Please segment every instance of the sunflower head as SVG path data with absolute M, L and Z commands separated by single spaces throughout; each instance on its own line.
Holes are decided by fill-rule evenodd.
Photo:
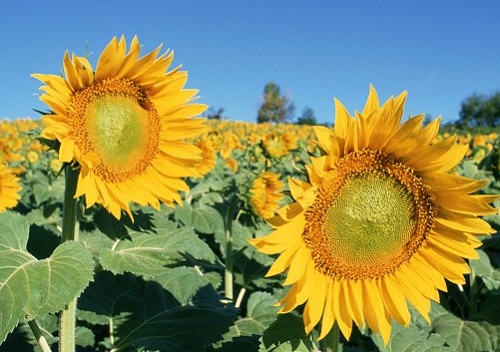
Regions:
M 250 203 L 255 214 L 262 217 L 267 218 L 274 216 L 274 212 L 279 207 L 279 203 L 283 198 L 282 192 L 284 185 L 280 178 L 279 174 L 269 172 L 265 172 L 255 178 L 253 182 L 250 191 L 251 196 L 250 199 Z
M 39 154 L 35 151 L 29 151 L 27 154 L 26 159 L 32 164 L 34 164 L 38 162 L 39 160 Z
M 3 164 L 0 164 L 0 212 L 4 212 L 8 209 L 12 209 L 17 205 L 19 200 L 21 197 L 19 193 L 21 190 L 21 186 L 19 178 L 15 175 L 13 171 L 8 168 Z
M 59 161 L 76 164 L 81 168 L 75 197 L 85 195 L 87 208 L 98 202 L 119 219 L 123 209 L 130 214 L 129 202 L 134 202 L 159 208 L 160 201 L 168 205 L 181 202 L 179 191 L 185 191 L 189 188 L 180 178 L 199 175 L 195 165 L 203 157 L 200 149 L 183 141 L 184 139 L 194 137 L 206 130 L 203 119 L 192 118 L 206 110 L 206 105 L 192 103 L 196 98 L 197 90 L 184 89 L 187 79 L 187 73 L 178 67 L 168 71 L 173 59 L 173 52 L 160 53 L 161 46 L 141 58 L 139 40 L 134 36 L 127 53 L 125 37 L 114 37 L 99 57 L 95 71 L 86 58 L 66 53 L 63 60 L 64 77 L 44 74 L 32 75 L 43 82 L 41 100 L 51 108 L 52 114 L 41 117 L 45 126 L 40 137 L 60 142 Z
M 238 162 L 236 159 L 228 157 L 224 162 L 225 166 L 230 169 L 234 172 L 236 173 L 237 172 L 239 167 Z
M 203 137 L 194 144 L 202 151 L 202 159 L 197 163 L 197 168 L 201 175 L 204 175 L 211 171 L 215 167 L 216 163 L 217 155 L 216 150 L 214 144 L 207 133 Z
M 286 132 L 280 133 L 271 132 L 264 137 L 262 141 L 263 146 L 266 153 L 270 158 L 280 158 L 284 156 L 289 154 L 290 150 L 297 149 L 297 142 L 298 138 L 294 135 Z
M 311 165 L 306 166 L 309 182 L 289 179 L 289 186 L 294 202 L 278 210 L 278 215 L 268 220 L 274 230 L 270 235 L 250 241 L 263 253 L 280 254 L 267 275 L 286 273 L 285 285 L 292 285 L 287 295 L 281 300 L 282 312 L 288 312 L 304 303 L 304 327 L 308 333 L 321 321 L 320 339 L 324 337 L 336 322 L 347 339 L 350 335 L 353 321 L 360 327 L 367 325 L 388 343 L 393 319 L 405 327 L 410 323 L 409 302 L 428 320 L 431 300 L 439 301 L 438 290 L 446 290 L 445 279 L 455 283 L 465 284 L 464 275 L 470 271 L 465 259 L 478 258 L 475 250 L 481 243 L 476 236 L 492 233 L 492 227 L 477 216 L 496 213 L 496 209 L 489 205 L 497 196 L 473 194 L 486 183 L 449 173 L 462 160 L 468 145 L 457 144 L 454 136 L 436 142 L 440 118 L 423 127 L 423 113 L 401 123 L 406 92 L 380 105 L 376 90 L 372 86 L 364 109 L 352 116 L 337 99 L 335 126 L 333 130 L 320 126 L 315 127 L 318 145 L 323 151 L 322 157 L 311 157 Z

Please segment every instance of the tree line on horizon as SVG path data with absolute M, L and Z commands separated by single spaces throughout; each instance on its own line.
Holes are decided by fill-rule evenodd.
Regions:
M 482 94 L 474 93 L 467 97 L 461 102 L 458 120 L 445 123 L 443 127 L 448 130 L 462 131 L 473 130 L 490 131 L 500 125 L 500 90 L 488 94 Z M 313 109 L 307 106 L 303 109 L 301 114 L 295 119 L 295 114 L 296 108 L 291 98 L 281 92 L 279 85 L 274 82 L 269 82 L 264 86 L 262 102 L 257 112 L 256 123 L 293 123 L 301 125 L 317 125 L 318 123 Z M 228 119 L 224 115 L 224 108 L 210 108 L 207 114 L 207 118 L 212 119 Z M 426 116 L 426 120 L 431 120 L 431 116 Z

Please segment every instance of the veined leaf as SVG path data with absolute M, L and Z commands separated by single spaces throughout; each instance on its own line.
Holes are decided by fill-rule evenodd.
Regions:
M 156 281 L 145 281 L 130 274 L 116 276 L 104 271 L 97 276 L 95 283 L 91 284 L 79 300 L 80 309 L 91 311 L 100 315 L 107 316 L 113 328 L 111 332 L 114 344 L 113 348 L 118 351 L 134 349 L 141 349 L 179 352 L 190 351 L 194 352 L 203 351 L 206 346 L 219 339 L 232 323 L 236 312 L 231 307 L 225 306 L 220 302 L 220 298 L 208 282 L 205 286 L 196 285 L 190 285 L 189 274 L 185 277 L 183 292 L 191 297 L 189 304 L 183 304 Z M 164 285 L 169 287 L 169 282 L 165 281 Z M 162 281 L 160 277 L 156 280 Z
M 201 298 L 196 296 L 203 287 L 207 287 L 208 291 L 208 285 L 211 284 L 208 278 L 194 268 L 190 267 L 177 267 L 163 270 L 161 274 L 155 276 L 154 279 L 159 283 L 177 299 L 181 305 L 185 305 L 192 304 L 194 300 Z M 204 291 L 209 293 L 209 299 L 218 299 L 218 295 L 213 288 L 212 292 Z
M 207 244 L 200 240 L 190 228 L 181 228 L 179 229 L 166 230 L 158 229 L 156 234 L 145 234 L 137 233 L 131 234 L 132 240 L 125 239 L 117 240 L 112 248 L 102 248 L 100 255 L 100 260 L 103 267 L 104 268 L 118 274 L 128 271 L 139 275 L 152 276 L 163 274 L 168 266 L 186 261 L 190 258 L 200 260 L 215 261 L 215 256 Z
M 222 215 L 215 208 L 208 206 L 189 207 L 188 206 L 181 208 L 177 208 L 175 212 L 176 217 L 185 224 L 191 226 L 200 233 L 205 234 L 211 234 L 220 233 L 224 234 L 224 221 Z
M 29 230 L 27 220 L 20 215 L 9 213 L 2 213 L 0 219 L 0 341 L 4 341 L 8 333 L 25 317 L 32 319 L 61 310 L 75 297 L 79 295 L 93 278 L 93 261 L 90 253 L 81 243 L 68 241 L 58 246 L 49 258 L 38 260 L 26 250 Z
M 500 338 L 500 327 L 492 325 L 486 322 L 481 322 L 462 320 L 438 305 L 434 305 L 431 313 L 432 317 L 432 326 L 435 332 L 441 335 L 446 341 L 453 351 L 462 352 L 491 351 L 497 351 L 499 346 Z
M 291 313 L 286 314 L 280 314 L 277 318 L 264 332 L 261 341 L 259 352 L 273 351 L 290 352 L 294 351 L 309 352 L 318 351 L 318 348 L 314 345 L 310 339 L 305 333 L 303 321 L 300 317 Z
M 471 268 L 477 276 L 481 277 L 484 283 L 489 290 L 492 290 L 500 288 L 500 270 L 493 267 L 491 263 L 487 253 L 481 249 L 478 249 L 477 251 L 479 255 L 479 260 L 471 260 L 470 262 Z
M 391 337 L 388 344 L 386 346 L 379 335 L 372 334 L 372 338 L 380 351 L 389 352 L 450 352 L 455 351 L 446 345 L 446 340 L 437 334 L 429 334 L 425 331 L 423 331 L 414 325 L 411 325 L 407 328 L 393 322 L 391 330 Z

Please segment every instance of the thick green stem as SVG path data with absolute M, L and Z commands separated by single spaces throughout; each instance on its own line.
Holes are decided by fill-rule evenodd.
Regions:
M 339 352 L 340 350 L 340 332 L 339 327 L 337 323 L 334 323 L 334 325 L 330 331 L 324 338 L 321 342 L 322 348 L 321 350 L 325 352 Z
M 76 225 L 77 199 L 73 198 L 76 192 L 79 173 L 79 169 L 73 169 L 71 165 L 65 165 L 65 188 L 63 212 L 62 237 L 63 241 L 78 240 L 78 231 L 75 231 Z
M 68 305 L 64 310 L 60 312 L 60 333 L 59 352 L 75 352 L 75 336 L 76 314 L 76 297 Z
M 478 283 L 475 277 L 474 267 L 471 266 L 470 269 L 471 270 L 469 278 L 469 285 L 470 289 L 469 294 L 469 316 L 473 316 L 477 313 L 478 309 L 478 299 L 477 295 L 478 291 Z
M 232 300 L 233 298 L 233 273 L 234 259 L 232 255 L 232 229 L 233 215 L 234 199 L 235 198 L 231 197 L 228 207 L 225 220 L 225 238 L 226 242 L 225 251 L 225 259 L 226 257 L 224 278 L 225 286 L 225 296 Z
M 32 320 L 28 322 L 28 324 L 34 334 L 38 344 L 43 352 L 51 352 L 51 349 L 41 331 L 38 325 L 35 320 Z
M 75 169 L 70 165 L 66 165 L 65 170 L 65 189 L 63 210 L 62 241 L 78 241 L 78 230 L 75 231 L 76 227 L 76 221 L 77 201 L 74 197 L 75 193 L 76 193 L 79 169 Z M 74 298 L 65 309 L 60 312 L 60 335 L 59 352 L 75 352 L 75 336 L 76 314 L 76 298 Z

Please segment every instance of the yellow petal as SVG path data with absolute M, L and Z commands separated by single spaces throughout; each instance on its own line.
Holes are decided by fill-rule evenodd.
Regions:
M 395 319 L 398 323 L 404 326 L 408 326 L 411 318 L 404 295 L 399 286 L 395 281 L 394 275 L 387 275 L 378 280 L 379 288 L 381 295 L 382 299 L 387 310 L 391 317 Z
M 346 307 L 345 302 L 341 302 L 341 296 L 342 298 L 341 289 L 341 284 L 339 280 L 332 280 L 333 303 L 334 313 L 337 319 L 337 322 L 341 331 L 346 339 L 349 339 L 350 335 L 352 331 L 352 318 L 350 317 Z

